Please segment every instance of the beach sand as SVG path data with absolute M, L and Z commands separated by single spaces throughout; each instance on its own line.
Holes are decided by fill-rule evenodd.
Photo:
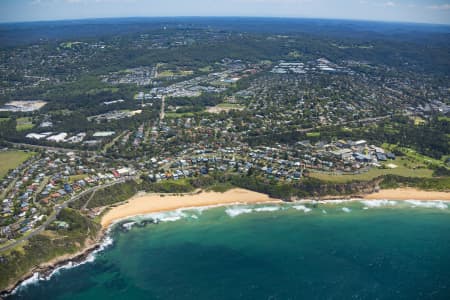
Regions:
M 222 193 L 212 192 L 203 192 L 195 194 L 173 195 L 148 194 L 135 196 L 123 204 L 112 208 L 102 218 L 101 223 L 104 229 L 116 221 L 124 218 L 156 212 L 176 210 L 180 208 L 197 207 L 216 205 L 224 205 L 237 203 L 242 204 L 252 204 L 266 202 L 278 203 L 283 201 L 277 199 L 271 198 L 267 195 L 243 189 L 237 188 Z
M 216 205 L 243 204 L 251 204 L 267 202 L 279 203 L 283 201 L 277 199 L 271 198 L 267 195 L 239 188 L 235 188 L 223 193 L 213 192 L 205 192 L 179 195 L 175 194 L 166 195 L 156 194 L 147 194 L 134 196 L 125 203 L 112 208 L 102 217 L 101 224 L 105 229 L 113 223 L 118 220 L 134 216 L 157 212 L 170 211 L 183 208 L 209 206 Z M 364 199 L 373 200 L 377 199 L 400 200 L 450 200 L 450 192 L 442 192 L 424 191 L 411 188 L 401 188 L 399 189 L 388 189 L 375 193 L 370 194 L 363 197 Z
M 397 189 L 390 189 L 380 190 L 379 192 L 370 194 L 365 196 L 364 199 L 377 199 L 398 200 L 425 200 L 423 201 L 430 200 L 450 200 L 450 192 L 445 192 L 427 191 L 419 190 L 412 188 L 401 188 Z

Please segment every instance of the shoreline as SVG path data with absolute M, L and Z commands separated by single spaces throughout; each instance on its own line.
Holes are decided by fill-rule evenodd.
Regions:
M 430 191 L 419 190 L 414 188 L 399 188 L 395 189 L 384 189 L 377 192 L 368 194 L 363 197 L 366 200 L 375 200 L 379 199 L 394 200 L 400 200 L 398 201 L 406 200 L 429 201 L 450 201 L 450 192 Z
M 137 195 L 131 198 L 126 202 L 111 209 L 102 217 L 101 224 L 104 229 L 118 221 L 136 216 L 162 212 L 173 211 L 179 209 L 184 209 L 200 207 L 233 205 L 246 204 L 273 203 L 283 203 L 281 199 L 272 198 L 265 194 L 239 188 L 233 188 L 223 193 L 217 192 L 202 192 L 194 194 L 183 194 L 179 195 L 173 194 L 168 195 L 152 193 L 141 195 Z
M 240 188 L 234 188 L 223 193 L 215 192 L 207 192 L 180 194 L 168 194 L 149 193 L 141 195 L 136 195 L 125 202 L 114 207 L 103 216 L 101 222 L 102 227 L 106 228 L 118 221 L 137 216 L 153 213 L 172 211 L 179 209 L 184 209 L 209 206 L 223 206 L 237 204 L 282 203 L 282 200 L 269 197 L 268 195 Z M 423 191 L 412 188 L 400 188 L 398 189 L 387 189 L 372 193 L 363 195 L 330 196 L 316 197 L 294 199 L 292 202 L 308 200 L 330 201 L 343 199 L 368 200 L 377 200 L 381 199 L 402 201 L 406 200 L 429 201 L 450 201 L 450 192 Z
M 209 192 L 201 191 L 196 193 L 176 194 L 149 193 L 143 194 L 138 194 L 111 209 L 102 217 L 101 222 L 102 227 L 95 239 L 86 242 L 86 246 L 75 253 L 61 256 L 39 265 L 35 267 L 28 272 L 19 280 L 0 292 L 0 300 L 9 295 L 15 291 L 22 283 L 31 278 L 36 273 L 45 278 L 52 274 L 55 270 L 70 263 L 81 263 L 87 259 L 89 255 L 101 248 L 108 234 L 109 229 L 116 223 L 134 217 L 154 213 L 173 211 L 181 209 L 185 209 L 205 207 L 217 207 L 231 205 L 238 205 L 272 203 L 278 204 L 286 202 L 279 199 L 269 197 L 268 195 L 240 188 L 234 188 L 223 193 L 217 192 Z M 331 202 L 342 199 L 358 201 L 361 200 L 394 200 L 403 201 L 407 200 L 428 201 L 450 201 L 450 192 L 439 192 L 418 190 L 413 188 L 400 188 L 398 189 L 388 189 L 364 195 L 325 196 L 296 199 L 292 203 L 298 202 L 314 200 Z
M 17 281 L 6 288 L 0 291 L 0 300 L 5 297 L 9 296 L 26 281 L 33 277 L 37 272 L 39 275 L 39 277 L 47 278 L 49 276 L 56 270 L 70 263 L 80 263 L 84 262 L 88 258 L 90 254 L 94 253 L 96 250 L 100 249 L 104 241 L 105 237 L 107 237 L 107 230 L 101 228 L 98 233 L 95 239 L 87 241 L 85 246 L 78 251 L 74 253 L 70 254 L 66 254 L 55 258 L 34 267 L 30 270 Z

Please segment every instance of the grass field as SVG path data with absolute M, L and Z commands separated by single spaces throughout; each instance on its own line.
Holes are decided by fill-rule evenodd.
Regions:
M 242 105 L 233 103 L 221 103 L 217 105 L 217 107 L 226 108 L 236 109 L 240 109 L 245 108 Z
M 9 118 L 0 118 L 0 123 L 3 122 L 9 121 L 11 119 Z
M 33 152 L 13 151 L 6 151 L 4 152 L 0 152 L 0 179 L 2 179 L 8 172 L 10 170 L 15 168 L 35 154 Z
M 175 118 L 190 117 L 194 117 L 195 115 L 195 113 L 191 112 L 180 113 L 172 112 L 167 112 L 166 114 L 165 112 L 165 117 L 168 118 Z
M 355 180 L 363 181 L 367 181 L 383 175 L 387 175 L 389 174 L 402 176 L 407 177 L 416 177 L 431 178 L 433 171 L 429 169 L 425 168 L 417 168 L 423 165 L 416 162 L 412 162 L 406 158 L 402 157 L 398 158 L 394 161 L 387 162 L 397 165 L 397 168 L 393 169 L 389 169 L 373 168 L 366 172 L 361 174 L 343 175 L 336 175 L 329 173 L 310 172 L 310 177 L 326 181 L 334 182 L 339 183 L 349 182 Z
M 79 180 L 84 179 L 89 176 L 86 174 L 79 174 L 81 175 L 77 175 L 69 176 L 69 182 L 72 183 L 73 183 Z
M 395 145 L 384 143 L 381 148 L 387 149 L 391 151 L 397 150 L 400 151 L 407 157 L 412 161 L 426 165 L 431 165 L 443 167 L 445 166 L 444 161 L 445 160 L 438 160 L 421 154 L 412 149 Z
M 418 126 L 426 124 L 426 122 L 423 118 L 419 117 L 414 117 L 413 119 L 415 127 L 416 126 Z
M 175 71 L 169 70 L 165 70 L 158 73 L 158 78 L 170 77 L 175 76 L 188 76 L 193 74 L 194 72 L 190 70 L 185 70 Z
M 320 132 L 307 132 L 306 135 L 308 137 L 320 137 Z
M 204 67 L 197 69 L 201 72 L 209 72 L 213 71 L 213 68 L 211 66 L 208 66 Z
M 23 118 L 18 118 L 17 121 L 16 130 L 19 131 L 25 131 L 33 128 L 34 126 L 32 123 L 32 122 L 31 118 L 27 117 L 21 117 Z
M 445 121 L 450 122 L 450 117 L 443 116 L 439 116 L 438 119 L 439 120 L 441 121 Z

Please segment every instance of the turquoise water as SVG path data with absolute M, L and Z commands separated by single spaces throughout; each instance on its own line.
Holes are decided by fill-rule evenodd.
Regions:
M 358 203 L 322 204 L 307 207 L 287 205 L 215 208 L 203 211 L 193 210 L 153 216 L 168 221 L 132 227 L 128 232 L 118 225 L 111 234 L 115 243 L 97 255 L 95 261 L 73 268 L 60 271 L 49 279 L 21 287 L 10 299 L 272 299 L 450 299 L 450 209 L 442 203 L 436 207 L 416 207 L 412 204 L 398 204 L 394 202 L 378 203 L 380 207 L 368 207 Z

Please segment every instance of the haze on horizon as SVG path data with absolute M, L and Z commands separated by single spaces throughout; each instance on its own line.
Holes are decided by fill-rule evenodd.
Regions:
M 0 5 L 0 22 L 11 22 L 97 18 L 124 17 L 159 17 L 182 16 L 236 16 L 259 17 L 288 17 L 369 20 L 380 21 L 450 24 L 450 0 L 394 0 L 390 1 L 364 0 L 188 0 L 50 0 L 1 0 Z

